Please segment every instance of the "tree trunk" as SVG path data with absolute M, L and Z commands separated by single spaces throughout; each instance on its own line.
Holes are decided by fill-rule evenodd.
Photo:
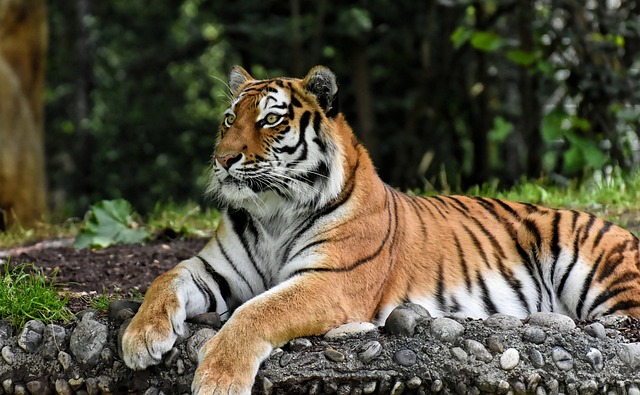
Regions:
M 42 217 L 46 210 L 46 192 L 42 101 L 47 40 L 46 8 L 44 0 L 3 0 L 0 5 L 0 211 L 0 228 L 16 223 L 29 226 Z

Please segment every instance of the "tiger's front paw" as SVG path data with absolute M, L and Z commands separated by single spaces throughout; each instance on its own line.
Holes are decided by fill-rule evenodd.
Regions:
M 200 363 L 195 373 L 191 391 L 195 395 L 250 395 L 259 366 L 263 359 L 267 357 L 272 348 L 269 344 L 256 342 L 249 346 L 246 342 L 225 341 L 224 333 L 219 333 L 201 348 L 199 355 Z
M 175 333 L 175 327 L 182 328 L 182 321 L 177 318 L 179 324 L 172 324 L 172 319 L 165 315 L 147 314 L 141 309 L 132 320 L 125 330 L 121 340 L 122 354 L 125 363 L 132 369 L 141 370 L 153 365 L 160 363 L 163 355 L 172 348 L 177 338 L 182 333 Z

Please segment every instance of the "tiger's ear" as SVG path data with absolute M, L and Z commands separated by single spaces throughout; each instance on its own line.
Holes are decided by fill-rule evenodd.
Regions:
M 233 94 L 237 93 L 239 87 L 246 82 L 254 80 L 254 79 L 245 69 L 240 66 L 236 65 L 231 70 L 228 77 L 228 82 L 229 88 Z
M 331 117 L 337 115 L 337 102 L 336 98 L 338 90 L 337 82 L 335 74 L 329 69 L 323 66 L 315 66 L 307 75 L 303 81 L 303 86 L 305 90 L 315 96 L 319 104 L 325 112 L 327 116 Z

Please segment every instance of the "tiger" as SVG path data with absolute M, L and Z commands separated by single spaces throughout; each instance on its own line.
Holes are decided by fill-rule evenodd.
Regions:
M 425 197 L 406 195 L 381 181 L 371 158 L 337 107 L 338 84 L 334 72 L 318 65 L 303 78 L 254 79 L 246 70 L 236 65 L 229 73 L 228 82 L 232 97 L 216 136 L 208 190 L 219 208 L 222 218 L 211 240 L 198 254 L 156 278 L 149 287 L 140 308 L 124 331 L 121 344 L 124 363 L 137 371 L 158 363 L 185 331 L 185 320 L 204 311 L 218 312 L 226 322 L 217 333 L 201 347 L 192 386 L 193 394 L 250 394 L 260 364 L 275 349 L 295 338 L 318 335 L 347 322 L 367 322 L 382 325 L 395 307 L 407 302 L 422 305 L 433 316 L 461 315 L 480 319 L 498 313 L 523 318 L 534 312 L 558 312 L 583 321 L 610 314 L 640 317 L 639 240 L 630 232 L 588 213 L 481 197 L 446 195 Z

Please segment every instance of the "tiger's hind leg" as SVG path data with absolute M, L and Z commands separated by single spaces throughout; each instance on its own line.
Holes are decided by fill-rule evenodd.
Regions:
M 608 314 L 619 314 L 640 317 L 640 275 L 639 240 L 627 230 L 607 222 L 593 215 L 577 211 L 555 210 L 540 210 L 525 217 L 518 231 L 518 244 L 530 273 L 538 285 L 540 310 L 560 312 L 578 319 L 589 319 Z

